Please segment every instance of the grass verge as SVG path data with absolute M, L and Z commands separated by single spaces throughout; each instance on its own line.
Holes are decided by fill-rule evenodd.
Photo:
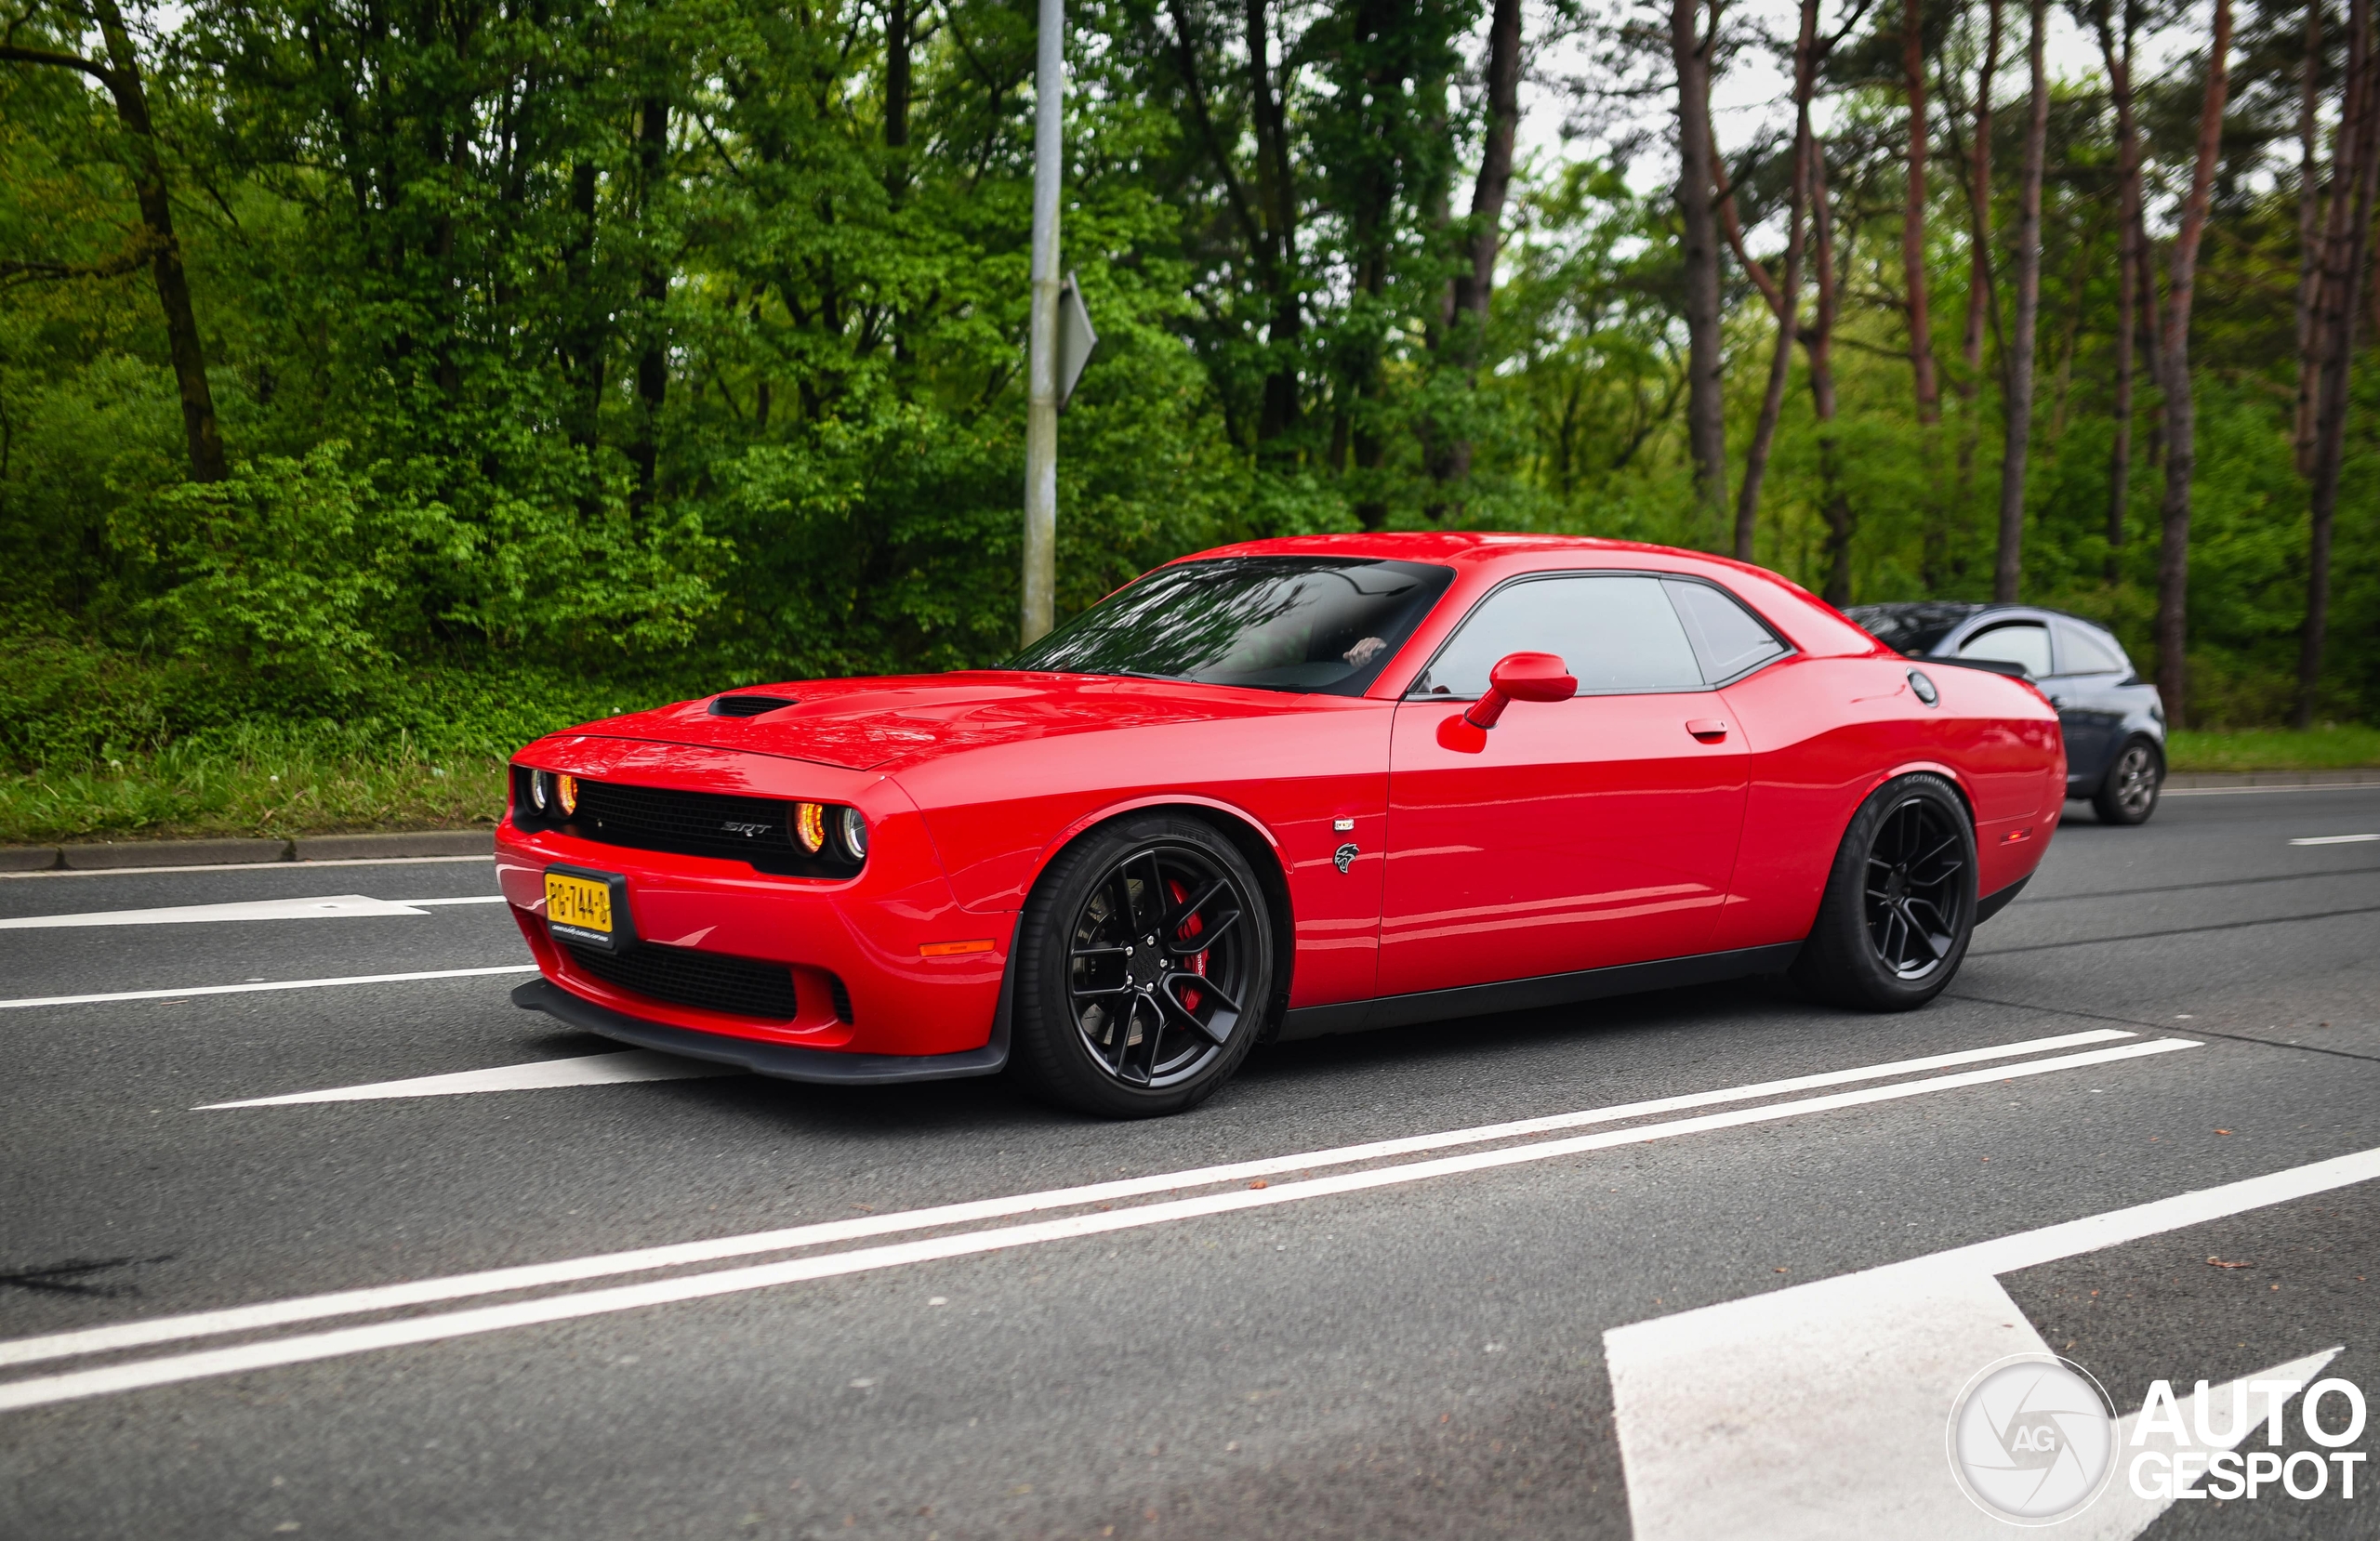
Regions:
M 2170 770 L 2184 772 L 2306 771 L 2380 767 L 2380 728 L 2337 723 L 2302 731 L 2287 730 L 2177 731 L 2171 734 L 2169 748 Z
M 433 757 L 402 751 L 358 753 L 260 732 L 226 744 L 186 744 L 81 767 L 52 766 L 0 777 L 0 844 L 235 836 L 281 837 L 335 833 L 494 825 L 501 811 L 504 795 L 503 761 L 479 757 Z

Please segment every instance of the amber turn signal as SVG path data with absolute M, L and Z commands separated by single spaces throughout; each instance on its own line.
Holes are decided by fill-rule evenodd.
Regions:
M 557 777 L 557 793 L 559 803 L 565 816 L 575 815 L 578 798 L 578 781 L 575 775 L 562 774 Z
M 822 849 L 826 841 L 825 810 L 823 805 L 810 802 L 797 804 L 794 830 L 797 841 L 806 854 L 816 855 Z
M 967 941 L 928 943 L 921 945 L 919 952 L 921 956 L 932 957 L 987 953 L 994 950 L 995 942 L 991 938 Z

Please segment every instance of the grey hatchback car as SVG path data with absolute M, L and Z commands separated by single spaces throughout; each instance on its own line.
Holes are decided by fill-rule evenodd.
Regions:
M 2068 759 L 2068 797 L 2089 799 L 2102 823 L 2133 826 L 2148 821 L 2157 805 L 2165 773 L 2166 716 L 2157 688 L 2138 678 L 2119 641 L 2100 625 L 2038 607 L 1949 601 L 1915 601 L 1856 606 L 1846 613 L 1877 639 L 1908 657 L 2020 676 L 2035 682 L 2060 714 Z

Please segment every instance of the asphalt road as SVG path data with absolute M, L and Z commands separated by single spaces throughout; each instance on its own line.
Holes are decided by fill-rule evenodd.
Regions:
M 2030 891 L 1986 928 L 1949 996 L 1903 1017 L 1841 1014 L 1760 984 L 1689 991 L 1262 1050 L 1222 1095 L 1180 1119 L 1117 1126 L 1051 1113 L 994 1081 L 853 1091 L 696 1074 L 510 1008 L 511 972 L 205 994 L 229 985 L 522 968 L 528 957 L 501 905 L 460 902 L 394 913 L 0 929 L 0 1536 L 17 1537 L 1564 1536 L 1999 1532 L 1952 1485 L 1942 1428 L 1971 1363 L 1948 1314 L 1880 1305 L 1841 1277 L 2380 1149 L 2380 842 L 2291 844 L 2380 831 L 2380 788 L 2174 797 L 2144 829 L 2100 828 L 2075 804 Z M 2201 1206 L 2085 1244 L 2005 1248 L 1977 1275 L 1994 1343 L 2043 1344 L 2089 1369 L 2125 1415 L 2162 1379 L 2188 1392 L 2338 1348 L 2323 1370 L 2380 1396 L 2380 1183 L 2364 1175 Z M 492 891 L 486 862 L 426 862 L 0 879 L 0 920 L 331 896 L 466 902 Z M 2380 1475 L 2366 1463 L 2355 1497 L 2192 1499 L 2119 1522 L 2113 1498 L 2058 1534 L 2380 1536 Z M 526 1064 L 575 1084 L 209 1107 Z M 1658 1370 L 1749 1326 L 1743 1375 Z M 306 1301 L 410 1281 L 447 1281 L 410 1296 Z M 2294 1399 L 2279 1455 L 2311 1449 Z M 610 1254 L 707 1242 L 711 1248 L 607 1262 Z M 228 1322 L 165 1319 L 266 1305 Z M 956 1217 L 905 1212 L 999 1199 Z M 138 991 L 150 998 L 16 1005 Z

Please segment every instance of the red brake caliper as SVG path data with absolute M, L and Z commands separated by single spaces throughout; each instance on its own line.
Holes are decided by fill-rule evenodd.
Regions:
M 1183 938 L 1194 938 L 1201 934 L 1204 927 L 1200 918 L 1194 913 L 1175 934 Z M 1202 952 L 1187 959 L 1186 969 L 1193 974 L 1203 974 L 1210 955 Z M 1189 897 L 1186 888 L 1177 880 L 1168 878 L 1168 887 L 1173 902 L 1177 903 Z M 1190 990 L 1183 993 L 1182 1003 L 1185 1009 L 1195 1011 L 1203 997 L 1200 992 Z

